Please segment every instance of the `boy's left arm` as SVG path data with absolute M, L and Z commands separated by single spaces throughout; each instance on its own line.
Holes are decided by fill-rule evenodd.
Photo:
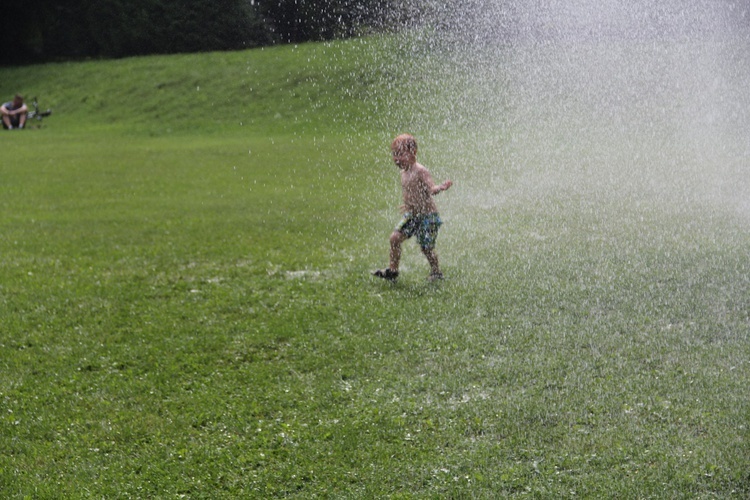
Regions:
M 421 172 L 421 176 L 423 181 L 426 185 L 428 191 L 431 197 L 439 193 L 448 189 L 452 186 L 452 181 L 448 180 L 443 183 L 439 185 L 436 185 L 433 180 L 430 172 L 426 168 L 422 168 Z
M 445 191 L 449 189 L 452 185 L 453 184 L 451 180 L 446 180 L 446 181 L 439 185 L 433 185 L 431 190 L 431 194 L 434 196 L 443 191 Z

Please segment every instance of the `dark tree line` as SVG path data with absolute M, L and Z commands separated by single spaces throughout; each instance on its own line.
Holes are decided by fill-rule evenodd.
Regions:
M 137 55 L 244 49 L 278 43 L 292 43 L 350 36 L 366 30 L 384 28 L 398 18 L 402 3 L 397 0 L 5 0 L 3 8 L 4 27 L 0 32 L 0 65 L 88 58 L 114 58 Z

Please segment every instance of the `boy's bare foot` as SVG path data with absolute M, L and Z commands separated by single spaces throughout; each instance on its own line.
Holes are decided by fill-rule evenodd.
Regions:
M 389 281 L 395 281 L 398 277 L 399 274 L 398 271 L 394 271 L 389 268 L 378 270 L 372 272 L 373 276 L 379 277 L 385 279 Z

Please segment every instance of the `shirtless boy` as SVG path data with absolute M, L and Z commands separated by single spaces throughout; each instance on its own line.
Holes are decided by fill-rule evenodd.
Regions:
M 430 266 L 429 280 L 433 281 L 444 278 L 439 266 L 435 245 L 439 227 L 442 223 L 433 196 L 452 187 L 452 181 L 448 180 L 439 185 L 435 185 L 428 170 L 416 161 L 417 153 L 417 144 L 415 138 L 407 133 L 394 138 L 391 148 L 394 162 L 401 171 L 401 180 L 404 204 L 401 208 L 405 214 L 390 237 L 390 264 L 388 268 L 374 271 L 373 275 L 393 282 L 398 278 L 402 242 L 413 236 L 417 236 L 418 243 Z

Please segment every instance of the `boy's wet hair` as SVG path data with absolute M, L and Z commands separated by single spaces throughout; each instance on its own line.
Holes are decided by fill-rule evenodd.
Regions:
M 408 151 L 416 155 L 418 149 L 416 139 L 412 135 L 408 134 L 401 134 L 394 139 L 391 146 L 392 151 Z

